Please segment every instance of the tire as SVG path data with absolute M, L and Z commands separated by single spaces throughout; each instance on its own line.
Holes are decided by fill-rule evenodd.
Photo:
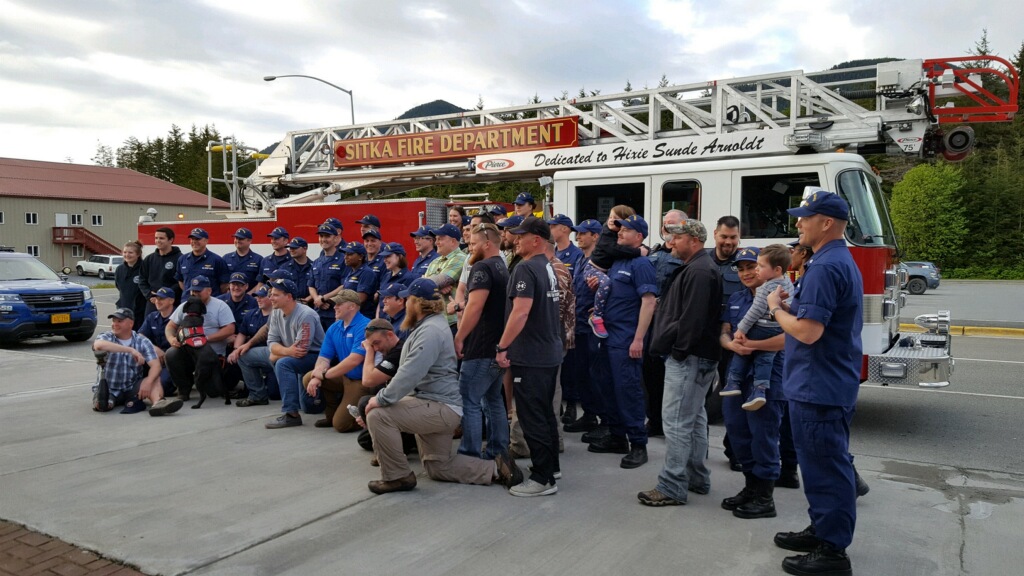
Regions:
M 70 342 L 83 342 L 89 340 L 93 335 L 93 330 L 85 331 L 64 335 L 65 339 Z
M 81 276 L 85 276 L 85 273 L 82 267 L 80 266 L 76 266 L 76 269 L 77 275 Z
M 916 276 L 915 278 L 910 279 L 907 285 L 907 288 L 910 293 L 914 295 L 919 295 L 924 293 L 927 289 L 927 284 L 925 280 Z
M 106 273 L 101 269 L 98 273 L 98 278 L 102 280 L 105 280 L 107 277 Z

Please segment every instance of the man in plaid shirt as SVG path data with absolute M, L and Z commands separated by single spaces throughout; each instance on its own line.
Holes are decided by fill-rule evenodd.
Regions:
M 119 308 L 107 317 L 111 320 L 112 330 L 99 335 L 93 343 L 94 353 L 105 353 L 105 366 L 101 367 L 98 378 L 106 378 L 109 392 L 106 406 L 99 406 L 99 384 L 94 389 L 93 410 L 104 412 L 112 410 L 116 406 L 124 406 L 123 415 L 146 410 L 144 399 L 148 398 L 152 401 L 151 416 L 159 416 L 174 412 L 181 408 L 182 403 L 179 399 L 165 400 L 160 382 L 161 365 L 153 344 L 146 338 L 133 331 L 134 313 L 130 308 Z

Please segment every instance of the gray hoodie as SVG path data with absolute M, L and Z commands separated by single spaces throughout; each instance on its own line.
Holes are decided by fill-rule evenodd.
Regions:
M 421 320 L 412 328 L 406 340 L 401 353 L 399 369 L 388 385 L 376 395 L 380 406 L 387 406 L 396 403 L 405 396 L 412 395 L 420 399 L 437 401 L 452 406 L 462 407 L 462 401 L 458 380 L 457 361 L 451 331 L 445 316 L 441 314 L 432 314 Z

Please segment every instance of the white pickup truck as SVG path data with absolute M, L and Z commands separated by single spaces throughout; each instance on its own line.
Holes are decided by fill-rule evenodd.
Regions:
M 78 261 L 76 265 L 76 271 L 79 276 L 96 275 L 101 279 L 113 278 L 115 269 L 124 261 L 121 255 L 112 255 L 95 255 L 86 260 Z

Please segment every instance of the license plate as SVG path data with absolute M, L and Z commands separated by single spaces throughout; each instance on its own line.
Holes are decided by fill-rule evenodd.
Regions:
M 51 314 L 51 323 L 53 324 L 66 323 L 70 323 L 71 319 L 70 314 L 67 313 L 63 314 Z

